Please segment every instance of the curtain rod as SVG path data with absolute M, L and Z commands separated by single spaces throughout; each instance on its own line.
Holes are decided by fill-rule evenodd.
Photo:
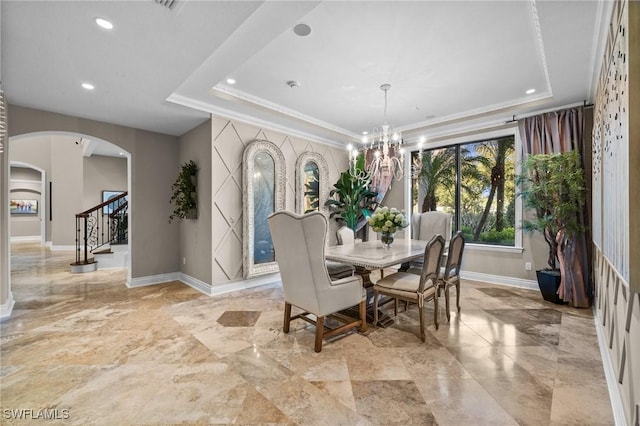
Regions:
M 593 107 L 593 104 L 588 104 L 586 100 L 584 100 L 583 103 L 570 104 L 560 108 L 555 108 L 544 110 L 536 111 L 526 114 L 524 114 L 517 119 L 516 118 L 516 114 L 513 115 L 511 120 L 507 121 L 506 120 L 506 124 L 517 122 L 519 118 L 520 119 L 538 115 L 546 113 L 554 112 L 558 112 L 567 109 L 579 106 L 583 106 L 585 108 Z

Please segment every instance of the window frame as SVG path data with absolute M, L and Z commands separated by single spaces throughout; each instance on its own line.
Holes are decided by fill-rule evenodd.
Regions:
M 517 126 L 469 133 L 461 136 L 443 137 L 439 137 L 436 141 L 428 143 L 428 146 L 423 146 L 423 150 L 429 150 L 474 143 L 511 136 L 514 138 L 515 162 L 514 168 L 516 174 L 521 173 L 522 152 L 521 141 Z M 516 194 L 515 199 L 515 237 L 514 246 L 505 246 L 489 244 L 473 243 L 468 243 L 464 246 L 471 250 L 476 250 L 500 252 L 515 253 L 522 253 L 524 249 L 523 246 L 523 240 L 522 221 L 523 213 L 521 197 L 518 196 L 520 189 L 516 182 L 515 190 Z M 412 213 L 412 200 L 411 181 L 409 177 L 405 186 L 405 210 Z M 418 152 L 416 145 L 408 150 L 412 153 L 405 157 L 405 176 L 411 176 L 411 161 L 413 154 Z M 411 229 L 406 230 L 410 236 Z M 454 228 L 457 228 L 457 224 L 455 224 Z

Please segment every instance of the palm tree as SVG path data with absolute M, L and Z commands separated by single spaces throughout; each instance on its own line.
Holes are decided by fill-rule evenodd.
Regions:
M 422 203 L 421 212 L 436 211 L 438 199 L 435 192 L 440 188 L 455 188 L 456 172 L 456 163 L 455 148 L 447 148 L 445 149 L 431 150 L 425 151 L 422 155 L 422 163 L 419 178 L 420 185 L 425 191 L 425 196 Z
M 474 240 L 478 240 L 487 220 L 491 206 L 496 195 L 497 195 L 496 216 L 496 230 L 501 232 L 504 228 L 504 203 L 505 181 L 505 159 L 514 149 L 513 137 L 509 137 L 500 139 L 481 144 L 478 149 L 493 165 L 491 169 L 490 190 L 482 216 L 474 231 Z

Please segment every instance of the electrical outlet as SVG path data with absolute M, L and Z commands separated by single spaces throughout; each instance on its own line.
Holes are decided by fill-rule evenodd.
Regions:
M 182 261 L 183 259 L 183 265 L 187 264 L 186 263 L 186 257 L 183 257 Z
M 526 262 L 525 265 L 525 270 L 530 271 L 532 270 L 532 263 L 530 262 Z

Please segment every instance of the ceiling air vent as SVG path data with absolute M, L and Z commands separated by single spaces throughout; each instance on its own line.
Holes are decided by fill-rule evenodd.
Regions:
M 153 0 L 155 3 L 167 8 L 171 10 L 173 10 L 176 5 L 177 5 L 178 1 L 179 0 Z

